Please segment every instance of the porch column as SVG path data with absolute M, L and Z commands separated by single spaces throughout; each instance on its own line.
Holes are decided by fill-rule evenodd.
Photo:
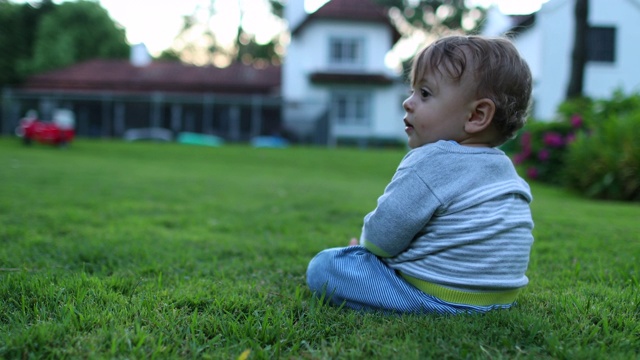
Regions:
M 114 137 L 120 137 L 125 133 L 126 119 L 125 114 L 126 108 L 125 104 L 121 102 L 117 102 L 114 106 Z
M 229 130 L 228 137 L 233 141 L 238 141 L 240 137 L 240 109 L 238 105 L 233 105 L 229 107 Z
M 102 97 L 102 108 L 101 129 L 97 130 L 95 134 L 104 137 L 108 137 L 111 131 L 110 127 L 112 120 L 112 112 L 113 99 L 111 94 L 107 94 Z
M 151 104 L 150 121 L 150 127 L 154 128 L 161 127 L 162 123 L 162 108 L 164 97 L 162 93 L 157 92 L 152 94 Z
M 182 105 L 180 104 L 174 103 L 171 107 L 171 130 L 175 132 L 176 133 L 183 131 L 182 126 Z
M 251 107 L 252 110 L 251 115 L 251 124 L 250 137 L 252 138 L 260 135 L 261 131 L 262 119 L 262 112 L 263 104 L 262 97 L 257 95 L 252 96 Z
M 206 134 L 213 134 L 213 112 L 214 96 L 210 94 L 206 94 L 203 98 L 203 115 L 202 128 L 202 132 Z

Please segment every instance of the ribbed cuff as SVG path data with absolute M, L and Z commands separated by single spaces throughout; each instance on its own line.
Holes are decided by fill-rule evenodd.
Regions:
M 450 303 L 479 306 L 502 305 L 512 304 L 515 300 L 521 288 L 511 290 L 491 292 L 469 292 L 457 290 L 449 288 L 412 277 L 406 274 L 400 273 L 401 276 L 408 282 L 425 293 Z

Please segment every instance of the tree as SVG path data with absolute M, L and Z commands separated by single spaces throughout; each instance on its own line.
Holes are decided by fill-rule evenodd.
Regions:
M 401 52 L 395 52 L 397 59 L 402 65 L 404 74 L 408 74 L 412 59 L 416 52 L 425 45 L 444 35 L 455 33 L 478 33 L 485 19 L 486 10 L 479 7 L 467 7 L 464 0 L 373 0 L 377 3 L 389 9 L 389 14 L 396 27 L 402 36 L 397 47 L 405 50 Z
M 582 97 L 583 93 L 583 86 L 586 61 L 586 54 L 588 23 L 589 0 L 576 0 L 574 7 L 574 17 L 575 21 L 574 32 L 574 40 L 572 53 L 571 72 L 566 94 L 567 99 Z
M 415 32 L 429 33 L 435 36 L 439 36 L 451 32 L 474 33 L 479 30 L 485 15 L 485 11 L 478 7 L 467 7 L 464 0 L 374 0 L 379 4 L 391 9 L 391 14 L 400 32 L 405 36 L 409 36 Z
M 130 50 L 126 41 L 124 28 L 118 28 L 105 9 L 97 2 L 80 0 L 76 2 L 65 2 L 56 6 L 49 12 L 42 16 L 41 20 L 37 25 L 37 31 L 33 49 L 33 57 L 19 64 L 21 70 L 25 73 L 35 73 L 63 67 L 94 58 L 128 58 Z
M 19 64 L 26 61 L 32 57 L 36 34 L 36 27 L 32 24 L 37 24 L 43 16 L 52 10 L 55 6 L 51 0 L 46 0 L 39 3 L 15 4 L 4 0 L 0 0 L 0 55 L 0 88 L 6 85 L 14 85 L 20 83 L 24 78 L 28 74 L 18 71 Z
M 245 5 L 243 0 L 237 0 L 238 12 L 237 26 L 232 41 L 226 43 L 213 31 L 213 27 L 221 15 L 216 12 L 216 0 L 210 0 L 206 9 L 196 8 L 192 16 L 184 16 L 184 24 L 181 32 L 177 35 L 171 48 L 164 51 L 160 58 L 170 59 L 179 56 L 183 61 L 200 65 L 213 64 L 217 66 L 225 66 L 232 62 L 242 62 L 246 64 L 254 64 L 258 65 L 279 62 L 283 52 L 279 33 L 267 42 L 259 42 L 255 33 L 248 32 L 245 26 Z M 265 0 L 271 11 L 277 18 L 282 19 L 284 5 L 281 0 Z

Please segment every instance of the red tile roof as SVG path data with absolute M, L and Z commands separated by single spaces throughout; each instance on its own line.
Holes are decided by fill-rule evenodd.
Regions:
M 65 68 L 33 76 L 29 78 L 22 88 L 28 90 L 84 91 L 141 92 L 150 92 L 155 91 L 185 93 L 240 93 L 273 94 L 277 93 L 281 82 L 281 68 L 277 66 L 269 66 L 264 69 L 258 69 L 240 64 L 234 64 L 226 68 L 217 68 L 212 66 L 200 67 L 167 61 L 154 61 L 150 65 L 142 67 L 133 66 L 128 60 L 111 60 L 95 59 Z
M 401 36 L 397 29 L 393 25 L 387 13 L 387 9 L 377 4 L 371 0 L 330 0 L 313 13 L 309 14 L 292 32 L 293 36 L 298 33 L 310 22 L 314 20 L 324 19 L 335 20 L 341 20 L 361 22 L 372 22 L 381 23 L 387 25 L 392 33 L 392 39 L 393 43 L 397 42 Z

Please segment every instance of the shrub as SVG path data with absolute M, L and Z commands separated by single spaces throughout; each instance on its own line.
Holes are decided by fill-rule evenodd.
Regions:
M 593 121 L 588 133 L 579 134 L 569 148 L 565 159 L 566 165 L 563 169 L 563 177 L 567 186 L 593 198 L 633 201 L 640 201 L 640 94 L 633 95 L 626 97 L 620 92 L 616 92 L 610 100 L 595 101 L 592 110 Z
M 585 97 L 565 102 L 558 109 L 558 118 L 552 122 L 539 122 L 533 121 L 523 129 L 516 139 L 516 143 L 519 147 L 514 151 L 513 162 L 522 167 L 528 179 L 552 184 L 563 185 L 578 191 L 587 197 L 617 200 L 640 201 L 640 93 L 627 96 L 617 90 L 610 99 L 592 100 Z
M 573 116 L 567 121 L 562 120 L 558 121 L 550 122 L 531 121 L 519 135 L 515 140 L 519 145 L 519 152 L 515 153 L 512 158 L 515 164 L 520 166 L 524 169 L 526 177 L 529 179 L 554 184 L 562 184 L 563 182 L 561 174 L 565 161 L 564 159 L 567 147 L 576 137 L 576 134 L 584 129 L 584 122 L 580 116 Z

